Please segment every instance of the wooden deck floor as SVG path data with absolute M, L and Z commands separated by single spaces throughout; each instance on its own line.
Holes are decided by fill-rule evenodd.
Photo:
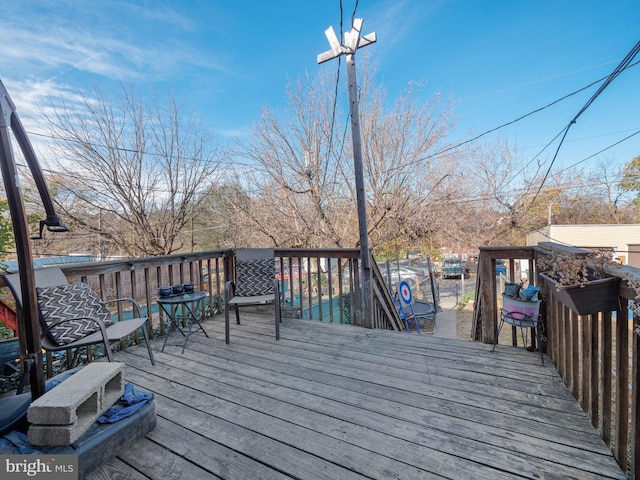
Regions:
M 581 479 L 626 478 L 551 364 L 542 366 L 538 354 L 502 345 L 493 354 L 488 346 L 479 343 L 285 319 L 279 343 L 274 340 L 272 316 L 244 315 L 242 326 L 232 325 L 231 345 L 224 345 L 222 316 L 205 323 L 210 339 L 201 334 L 192 336 L 183 355 L 179 347 L 169 347 L 161 354 L 161 340 L 154 343 L 157 365 L 151 366 L 143 346 L 118 353 L 115 359 L 126 363 L 126 380 L 155 395 L 158 427 L 134 448 L 97 470 L 90 478 L 223 479 L 425 479 L 430 478 L 469 479 Z

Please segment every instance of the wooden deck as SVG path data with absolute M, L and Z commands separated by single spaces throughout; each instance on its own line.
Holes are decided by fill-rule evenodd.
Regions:
M 243 315 L 243 325 L 232 325 L 231 344 L 225 346 L 222 316 L 205 323 L 210 339 L 199 333 L 191 337 L 185 354 L 175 345 L 160 353 L 162 341 L 155 341 L 156 366 L 150 364 L 144 346 L 118 353 L 115 359 L 126 363 L 126 379 L 155 395 L 158 427 L 134 448 L 95 471 L 91 478 L 163 479 L 357 479 L 368 478 L 425 479 L 429 478 L 470 479 L 581 479 L 626 478 L 551 364 L 540 365 L 539 354 L 501 345 L 493 354 L 485 344 L 289 319 L 284 320 L 279 343 L 274 340 L 272 315 Z

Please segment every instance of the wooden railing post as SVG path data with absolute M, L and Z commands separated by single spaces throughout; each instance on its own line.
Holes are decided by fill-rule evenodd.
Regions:
M 487 343 L 493 343 L 495 338 L 497 326 L 496 288 L 495 275 L 495 267 L 492 268 L 492 258 L 488 255 L 483 255 L 482 252 L 479 258 L 479 271 L 478 275 L 482 278 L 479 279 L 480 285 L 485 286 L 480 290 L 481 298 L 483 324 L 482 325 L 482 342 Z
M 628 454 L 629 394 L 629 347 L 628 312 L 627 306 L 625 305 L 617 312 L 616 319 L 616 408 L 615 450 L 614 454 L 621 467 L 626 471 L 628 467 Z

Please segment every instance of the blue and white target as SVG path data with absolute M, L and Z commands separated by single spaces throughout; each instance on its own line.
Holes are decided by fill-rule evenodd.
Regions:
M 402 281 L 401 283 L 400 281 L 398 288 L 400 297 L 403 302 L 408 305 L 412 303 L 412 294 L 411 289 L 407 281 Z

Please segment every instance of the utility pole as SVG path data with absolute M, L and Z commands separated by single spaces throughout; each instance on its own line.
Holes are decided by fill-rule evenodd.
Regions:
M 360 131 L 358 100 L 355 64 L 355 54 L 357 49 L 376 42 L 376 32 L 360 37 L 363 22 L 363 18 L 356 18 L 353 22 L 352 29 L 344 34 L 345 44 L 340 43 L 332 27 L 328 28 L 325 33 L 330 45 L 331 49 L 316 56 L 319 64 L 346 54 L 347 66 L 348 92 L 349 98 L 356 188 L 357 208 L 359 227 L 360 250 L 362 274 L 362 300 L 363 326 L 368 327 L 372 326 L 372 291 L 370 258 L 366 212 L 366 205 Z

